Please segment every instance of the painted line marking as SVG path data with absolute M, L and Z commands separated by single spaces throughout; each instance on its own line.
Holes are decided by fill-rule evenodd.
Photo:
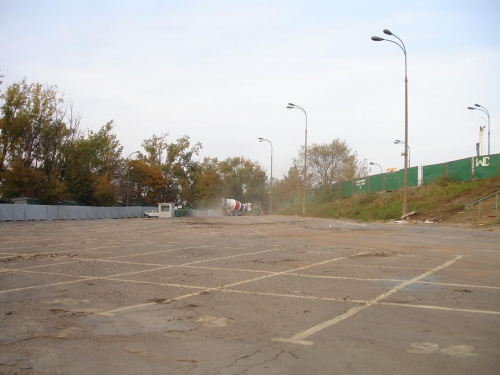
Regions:
M 426 305 L 415 305 L 402 303 L 384 302 L 380 302 L 379 305 L 386 305 L 403 307 L 416 308 L 434 310 L 449 311 L 458 312 L 475 313 L 495 315 L 500 315 L 500 311 L 485 310 L 471 309 L 466 309 L 450 308 L 438 306 Z
M 22 291 L 26 290 L 37 289 L 46 287 L 50 287 L 64 285 L 79 283 L 86 281 L 95 280 L 100 278 L 97 277 L 87 277 L 82 279 L 55 283 L 40 285 L 12 289 L 0 291 L 0 295 L 1 294 L 12 292 Z
M 196 249 L 200 249 L 211 248 L 214 246 L 199 246 L 197 247 L 183 247 L 171 249 L 154 251 L 152 252 L 141 253 L 135 254 L 131 254 L 116 256 L 105 258 L 108 259 L 115 259 L 129 257 L 133 257 L 145 255 L 149 255 L 156 254 L 165 253 L 182 250 Z
M 271 223 L 271 221 L 263 219 L 257 218 L 252 218 L 253 220 L 258 221 L 265 223 Z
M 358 254 L 347 256 L 335 258 L 320 262 L 304 266 L 296 269 L 292 269 L 280 272 L 265 275 L 250 279 L 239 281 L 221 286 L 211 288 L 207 288 L 199 292 L 191 293 L 181 296 L 172 298 L 165 301 L 166 302 L 176 301 L 178 300 L 200 295 L 208 292 L 215 291 L 220 291 L 236 286 L 245 284 L 270 278 L 313 267 L 326 264 L 340 260 L 362 255 L 367 253 L 358 253 Z M 158 303 L 147 303 L 141 304 L 128 306 L 103 312 L 97 314 L 108 316 L 112 316 L 118 312 L 121 312 L 127 310 L 139 308 L 147 306 L 155 305 Z
M 78 277 L 82 279 L 78 280 L 75 280 L 50 284 L 30 286 L 28 287 L 18 288 L 0 291 L 0 294 L 17 291 L 27 290 L 59 285 L 70 284 L 91 280 L 106 279 L 117 278 L 130 275 L 150 272 L 157 271 L 180 266 L 181 265 L 169 265 L 145 270 L 129 272 L 125 273 L 105 276 L 82 276 L 70 275 L 70 277 Z M 265 250 L 257 252 L 247 253 L 205 260 L 201 260 L 183 264 L 186 265 L 190 265 L 217 260 L 221 260 L 250 255 L 283 250 L 281 249 L 273 249 L 269 250 Z M 68 276 L 63 274 L 52 273 L 32 271 L 25 269 L 16 269 L 13 271 L 24 273 L 52 274 L 64 276 Z M 87 261 L 99 261 L 104 262 L 107 260 L 95 259 L 90 259 Z
M 94 250 L 98 250 L 114 248 L 119 248 L 136 246 L 138 245 L 130 244 L 123 244 L 125 245 L 104 246 L 89 248 L 74 249 L 68 250 L 63 248 L 59 249 L 60 250 L 56 249 L 53 251 L 39 252 L 24 253 L 15 255 L 20 256 L 26 257 L 40 255 L 49 255 L 54 254 L 54 251 L 60 251 L 64 251 L 65 255 L 66 253 L 83 252 L 89 252 Z M 62 244 L 60 245 L 56 245 L 61 247 L 66 245 L 68 244 Z
M 109 316 L 114 316 L 116 313 L 128 310 L 155 305 L 159 304 L 156 302 L 149 302 L 147 303 L 139 304 L 131 306 L 127 306 L 120 308 L 115 309 L 96 313 L 96 315 Z M 179 301 L 188 298 L 200 295 L 210 291 L 215 288 L 207 288 L 203 290 L 198 292 L 190 293 L 165 300 L 165 301 L 161 303 L 167 303 L 175 301 Z
M 212 270 L 216 271 L 218 270 L 227 271 L 242 272 L 259 273 L 272 274 L 276 272 L 272 271 L 263 270 L 249 269 L 230 268 L 218 267 L 199 266 L 195 265 L 181 265 L 178 267 L 185 268 L 199 269 L 208 270 Z
M 404 282 L 398 285 L 386 292 L 373 299 L 368 301 L 362 305 L 350 308 L 346 312 L 331 319 L 296 334 L 289 338 L 272 338 L 273 341 L 299 344 L 304 345 L 312 345 L 314 342 L 303 340 L 320 331 L 348 318 L 369 307 L 378 303 L 382 300 L 408 286 L 418 281 L 451 265 L 464 257 L 460 255 L 449 261 L 418 276 Z
M 205 286 L 198 286 L 182 284 L 174 283 L 167 283 L 155 282 L 139 280 L 127 279 L 111 277 L 106 277 L 101 279 L 124 282 L 139 284 L 152 285 L 161 286 L 176 287 L 186 289 L 196 289 L 205 290 L 208 288 Z
M 363 303 L 367 302 L 364 300 L 356 300 L 340 298 L 330 297 L 313 296 L 307 295 L 298 295 L 278 293 L 265 292 L 253 291 L 245 291 L 233 289 L 224 289 L 220 291 L 223 292 L 238 294 L 247 294 L 263 296 L 282 297 L 286 298 L 299 299 L 315 300 L 330 301 L 342 302 Z
M 423 281 L 419 281 L 418 284 L 424 284 L 444 286 L 462 287 L 465 288 L 472 288 L 491 289 L 499 289 L 500 291 L 500 287 L 492 286 L 479 285 L 461 284 L 447 283 L 431 282 Z
M 389 282 L 403 282 L 406 280 L 402 279 L 387 279 L 365 278 L 346 277 L 338 276 L 329 276 L 317 275 L 299 274 L 295 274 L 291 273 L 290 276 L 304 277 L 307 278 L 327 279 L 331 279 L 336 280 L 334 279 L 345 280 L 360 281 Z
M 28 270 L 40 268 L 45 268 L 51 266 L 58 266 L 78 263 L 73 261 L 74 262 L 59 262 L 56 264 L 46 264 L 34 266 L 19 268 L 6 268 L 0 270 L 7 272 L 12 271 L 17 271 L 21 272 L 25 270 Z M 38 273 L 42 273 L 44 272 L 40 272 Z
M 407 352 L 411 353 L 420 354 L 430 354 L 441 353 L 458 358 L 477 357 L 479 354 L 473 353 L 474 347 L 469 345 L 456 345 L 448 347 L 443 349 L 439 349 L 439 344 L 435 343 L 427 342 L 418 342 L 411 344 L 412 349 L 408 349 Z
M 177 284 L 168 284 L 164 283 L 159 285 L 172 286 L 178 286 L 188 288 L 192 288 L 203 289 L 203 291 L 196 293 L 192 293 L 174 298 L 171 300 L 177 300 L 186 298 L 193 296 L 202 294 L 204 290 L 219 290 L 224 292 L 239 293 L 248 293 L 266 295 L 268 293 L 239 291 L 227 289 L 220 289 L 225 287 L 212 288 L 189 286 Z M 423 308 L 438 310 L 450 310 L 449 308 L 444 308 L 432 306 L 425 306 L 411 305 L 392 303 L 381 302 L 380 304 L 393 305 L 408 307 Z M 84 277 L 84 280 L 77 280 L 69 282 L 50 284 L 52 286 L 98 279 L 120 280 L 110 277 Z M 277 273 L 280 274 L 286 273 L 292 276 L 334 278 L 336 277 L 293 274 L 297 269 Z M 296 298 L 321 299 L 328 299 L 328 297 L 324 297 L 302 296 L 278 294 L 283 297 Z M 500 313 L 477 310 L 456 309 L 452 309 L 451 311 L 474 312 L 493 314 L 499 315 Z M 237 271 L 243 271 L 268 273 L 271 278 L 276 274 L 270 271 L 248 270 L 242 270 L 234 269 Z M 173 267 L 186 267 L 197 268 L 197 266 L 190 266 L 186 264 L 179 265 L 171 265 L 159 268 L 161 269 Z M 460 284 L 448 284 L 425 282 L 419 281 L 417 283 L 442 285 L 463 286 Z M 499 289 L 498 287 L 479 286 L 475 286 L 464 286 L 467 287 L 479 287 Z M 218 258 L 194 262 L 206 262 L 225 258 Z M 400 282 L 402 280 L 378 279 L 379 280 Z M 215 269 L 221 269 L 228 270 L 224 268 L 200 267 L 198 268 Z M 356 301 L 352 300 L 347 302 L 366 303 L 366 301 Z M 68 275 L 60 274 L 62 276 L 81 277 L 83 276 Z M 157 304 L 155 303 L 150 303 L 146 304 L 142 304 L 142 306 L 147 306 Z M 9 270 L 4 269 L 3 272 L 15 272 L 16 270 Z M 130 280 L 130 282 L 143 283 L 148 283 L 134 280 Z M 63 263 L 58 263 L 58 265 L 72 263 L 76 262 L 65 262 Z M 134 273 L 148 272 L 152 270 L 145 270 L 147 271 L 131 272 Z M 87 251 L 100 248 L 94 248 L 92 249 L 83 249 Z M 18 272 L 16 273 L 22 273 L 22 270 L 17 270 Z M 248 255 L 248 254 L 235 255 L 237 256 Z M 28 289 L 26 288 L 20 288 L 18 290 Z M 345 278 L 347 279 L 351 279 L 355 280 L 355 278 Z M 489 251 L 487 250 L 476 250 L 479 251 Z M 171 249 L 163 251 L 172 251 Z M 44 266 L 35 266 L 39 268 Z M 277 294 L 268 294 L 272 296 Z M 72 250 L 76 252 L 80 250 Z M 95 259 L 87 259 L 90 261 Z M 132 263 L 130 262 L 122 262 L 125 263 Z M 247 282 L 246 280 L 241 283 Z
M 359 281 L 387 282 L 402 282 L 406 280 L 400 279 L 388 279 L 366 278 L 356 278 L 352 277 L 332 276 L 314 275 L 300 274 L 295 274 L 291 273 L 290 276 L 296 276 L 309 278 L 332 279 L 350 280 Z M 416 284 L 429 285 L 449 286 L 458 287 L 469 288 L 492 289 L 500 289 L 500 287 L 494 286 L 479 285 L 463 284 L 447 283 L 439 282 L 421 281 L 417 281 Z

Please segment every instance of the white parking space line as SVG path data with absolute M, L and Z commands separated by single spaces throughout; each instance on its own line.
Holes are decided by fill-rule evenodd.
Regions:
M 131 306 L 127 306 L 120 308 L 115 309 L 96 313 L 97 315 L 108 316 L 113 316 L 117 313 L 132 309 L 151 306 L 159 304 L 156 302 L 149 302 L 147 303 L 139 304 Z M 175 301 L 179 301 L 184 299 L 193 297 L 205 294 L 210 291 L 215 290 L 215 288 L 209 288 L 198 292 L 190 293 L 172 298 L 164 301 L 161 303 L 169 303 Z
M 45 268 L 51 266 L 57 265 L 58 266 L 69 264 L 74 264 L 77 262 L 73 261 L 68 261 L 64 262 L 61 262 L 46 264 L 34 266 L 25 267 L 16 269 L 14 268 L 6 268 L 0 269 L 0 272 L 13 272 L 17 271 L 21 272 L 26 270 L 30 270 L 40 268 Z M 44 272 L 40 272 L 38 273 L 42 273 Z
M 404 282 L 398 285 L 386 292 L 371 300 L 366 302 L 362 305 L 351 308 L 344 313 L 324 322 L 296 334 L 289 338 L 274 338 L 273 341 L 307 345 L 311 345 L 314 343 L 305 339 L 314 334 L 339 322 L 344 320 L 373 305 L 402 289 L 451 265 L 463 257 L 460 255 L 447 262 L 437 267 L 418 276 Z
M 14 254 L 14 256 L 19 256 L 26 257 L 33 256 L 48 255 L 53 254 L 59 252 L 63 252 L 63 254 L 79 252 L 90 252 L 96 250 L 106 250 L 114 248 L 120 248 L 138 246 L 133 244 L 126 244 L 107 246 L 92 247 L 86 248 L 74 249 L 70 250 L 62 248 L 66 244 L 59 244 L 56 246 L 61 247 L 60 249 L 53 249 L 52 251 L 48 251 L 34 252 Z M 46 246 L 42 246 L 45 248 Z M 55 245 L 50 245 L 53 246 Z
M 437 282 L 419 281 L 418 284 L 422 284 L 426 285 L 427 284 L 431 285 L 450 286 L 464 288 L 472 288 L 489 289 L 493 289 L 500 290 L 500 287 L 495 286 L 477 285 L 465 284 L 445 283 L 441 282 Z
M 254 218 L 255 221 L 266 223 L 271 223 L 271 221 L 260 218 Z
M 180 265 L 177 267 L 184 268 L 201 269 L 218 271 L 216 270 L 243 272 L 258 273 L 273 274 L 276 272 L 272 271 L 263 270 L 249 269 L 237 268 L 215 267 L 204 266 L 194 265 L 186 265 L 182 264 L 184 265 Z
M 478 313 L 494 315 L 500 315 L 499 311 L 458 309 L 436 306 L 405 304 L 383 301 L 390 295 L 412 284 L 422 284 L 443 285 L 468 288 L 500 289 L 494 286 L 466 285 L 423 281 L 427 276 L 444 269 L 448 271 L 454 268 L 450 266 L 464 256 L 459 255 L 442 265 L 409 280 L 393 279 L 376 279 L 334 276 L 310 275 L 300 273 L 302 270 L 361 255 L 367 252 L 339 257 L 308 265 L 279 272 L 259 270 L 203 266 L 202 264 L 215 261 L 284 250 L 276 248 L 266 250 L 195 261 L 187 263 L 160 266 L 156 263 L 125 262 L 123 258 L 166 253 L 182 250 L 212 248 L 215 246 L 201 246 L 183 247 L 178 243 L 167 243 L 138 246 L 124 239 L 121 245 L 116 241 L 109 241 L 109 246 L 99 243 L 92 243 L 93 247 L 63 251 L 64 244 L 56 244 L 49 246 L 42 244 L 38 247 L 54 249 L 41 253 L 20 254 L 26 256 L 61 253 L 83 253 L 81 256 L 69 256 L 72 261 L 67 258 L 55 259 L 51 263 L 18 269 L 0 268 L 0 272 L 7 272 L 16 274 L 33 273 L 78 278 L 74 280 L 7 290 L 0 293 L 5 293 L 40 288 L 79 283 L 91 280 L 104 280 L 180 288 L 185 290 L 176 290 L 176 294 L 187 293 L 159 302 L 147 302 L 94 313 L 106 316 L 111 316 L 129 310 L 155 306 L 174 301 L 178 301 L 214 292 L 288 298 L 299 300 L 313 300 L 345 303 L 360 304 L 333 318 L 298 333 L 289 338 L 275 338 L 274 341 L 312 346 L 313 342 L 307 340 L 310 336 L 348 318 L 369 307 L 377 305 L 405 307 L 468 313 Z M 399 283 L 395 287 L 370 300 L 352 300 L 341 298 L 284 293 L 277 293 L 247 290 L 239 290 L 235 287 L 276 277 L 281 275 L 308 278 L 350 280 L 372 282 L 388 282 Z M 185 268 L 242 272 L 250 272 L 249 279 L 233 282 L 225 285 L 212 287 L 127 279 L 128 275 L 146 274 L 153 271 L 163 270 L 172 268 Z M 32 270 L 58 265 L 73 264 L 81 261 L 90 262 L 105 262 L 119 264 L 149 266 L 153 268 L 145 270 L 130 272 L 107 276 L 80 276 L 61 273 L 37 271 Z M 269 237 L 273 234 L 300 231 L 304 228 L 282 227 L 276 230 L 257 230 L 250 227 L 243 230 L 223 231 L 206 233 L 209 239 L 214 235 L 230 236 L 234 234 L 243 239 L 238 246 L 224 248 L 235 250 L 244 250 L 246 245 L 253 246 L 251 236 Z M 133 246 L 139 247 L 136 251 L 158 249 L 144 253 L 120 255 L 113 253 L 105 258 L 93 259 L 85 253 Z M 307 250 L 308 253 L 322 253 L 332 256 L 336 249 L 342 249 L 355 251 L 376 250 L 380 248 L 346 242 L 344 246 L 326 246 L 324 251 Z M 387 269 L 412 270 L 426 270 L 429 268 L 403 267 L 384 265 Z M 272 222 L 261 218 L 247 218 L 244 223 Z M 189 228 L 184 230 L 176 231 L 176 235 L 184 236 L 199 228 Z M 367 267 L 380 268 L 380 265 L 348 264 L 349 267 Z M 58 337 L 63 338 L 72 332 L 72 327 L 60 332 Z M 478 252 L 498 252 L 493 250 L 472 250 Z M 397 256 L 417 257 L 418 255 L 398 255 Z M 5 258 L 9 258 L 10 253 L 4 252 Z M 384 249 L 384 251 L 396 251 L 399 249 Z M 13 253 L 10 257 L 21 255 Z M 351 226 L 357 224 L 348 222 Z
M 147 281 L 138 280 L 130 279 L 126 279 L 114 277 L 100 277 L 99 279 L 115 281 L 131 283 L 136 284 L 153 285 L 158 286 L 162 286 L 175 287 L 187 289 L 194 289 L 207 290 L 207 286 L 197 286 L 184 284 L 174 283 L 166 283 Z
M 402 282 L 406 280 L 400 279 L 393 279 L 385 278 L 381 279 L 375 278 L 356 278 L 352 277 L 332 276 L 315 275 L 301 274 L 289 274 L 292 276 L 297 276 L 309 278 L 330 279 L 352 280 L 359 281 L 389 282 Z M 416 284 L 429 285 L 449 286 L 465 288 L 495 289 L 500 290 L 500 287 L 494 286 L 463 284 L 449 283 L 439 282 L 421 281 L 417 281 Z
M 358 303 L 366 303 L 366 300 L 357 300 L 341 298 L 329 297 L 314 296 L 304 295 L 300 295 L 277 293 L 266 292 L 254 291 L 246 291 L 231 289 L 222 289 L 221 292 L 225 292 L 237 294 L 245 294 L 267 296 L 297 299 L 315 300 L 328 301 L 347 302 Z
M 391 279 L 383 278 L 385 279 L 371 278 L 359 278 L 353 277 L 331 276 L 316 275 L 300 274 L 293 274 L 292 272 L 291 276 L 295 276 L 309 278 L 327 279 L 331 279 L 336 280 L 334 279 L 345 280 L 361 281 L 386 282 L 401 282 L 406 281 L 403 279 Z
M 11 289 L 0 291 L 0 294 L 22 291 L 27 290 L 37 289 L 49 287 L 79 283 L 92 280 L 99 279 L 98 277 L 83 277 L 83 278 L 76 280 L 61 282 L 47 284 L 30 286 L 28 287 L 24 287 Z M 75 277 L 80 277 L 78 276 L 72 276 Z
M 139 256 L 148 255 L 158 254 L 184 250 L 195 249 L 199 249 L 212 248 L 213 246 L 194 246 L 190 247 L 180 247 L 172 249 L 161 250 L 155 251 L 136 254 L 131 254 L 116 256 L 105 258 L 109 260 L 116 259 L 130 257 L 135 257 Z
M 362 255 L 367 253 L 360 253 L 355 255 L 349 256 L 339 257 L 316 263 L 297 268 L 292 269 L 284 271 L 272 273 L 250 279 L 243 280 L 231 283 L 221 286 L 217 287 L 207 288 L 202 291 L 181 296 L 172 298 L 166 301 L 177 301 L 177 300 L 200 295 L 207 292 L 224 290 L 232 287 L 266 279 L 274 277 L 281 275 L 288 274 L 292 272 L 297 271 L 330 263 L 340 260 L 350 258 L 356 256 Z M 128 306 L 99 313 L 101 315 L 111 316 L 118 312 L 133 309 L 139 308 L 147 306 L 155 305 L 158 303 L 147 303 L 141 304 Z M 192 264 L 197 262 L 189 263 L 187 264 Z
M 31 273 L 56 275 L 67 277 L 72 277 L 81 278 L 78 280 L 74 280 L 63 282 L 31 286 L 27 287 L 11 289 L 0 291 L 0 294 L 25 290 L 62 285 L 67 284 L 72 284 L 82 282 L 89 280 L 104 279 L 114 279 L 129 275 L 138 274 L 161 270 L 182 266 L 180 265 L 167 265 L 150 269 L 105 276 L 88 276 L 74 275 L 59 273 L 37 271 L 33 271 L 26 269 L 0 269 L 2 271 L 16 273 Z M 270 250 L 266 250 L 255 252 L 233 255 L 224 257 L 214 258 L 186 263 L 183 265 L 190 265 L 217 260 L 221 260 L 244 256 L 248 255 L 252 255 L 275 251 L 280 251 L 283 249 L 272 249 Z M 109 262 L 126 263 L 118 261 L 98 259 L 92 259 L 78 258 L 81 260 L 91 262 Z M 48 264 L 45 266 L 53 266 L 53 264 Z M 153 265 L 157 267 L 157 264 Z
M 466 309 L 450 308 L 438 306 L 422 305 L 417 305 L 388 302 L 380 302 L 379 305 L 387 305 L 403 307 L 424 309 L 435 310 L 449 311 L 456 312 L 477 313 L 481 314 L 500 315 L 500 311 L 483 310 L 477 309 L 474 310 L 470 309 Z

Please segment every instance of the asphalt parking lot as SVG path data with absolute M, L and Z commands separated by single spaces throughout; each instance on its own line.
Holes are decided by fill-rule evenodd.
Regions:
M 340 220 L 274 216 L 240 217 L 17 222 L 0 222 L 0 374 L 345 374 L 497 374 L 500 365 L 500 230 L 430 224 L 365 224 Z

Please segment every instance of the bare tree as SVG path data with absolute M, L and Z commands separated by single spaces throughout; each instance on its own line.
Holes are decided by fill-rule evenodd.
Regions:
M 308 185 L 313 188 L 330 185 L 334 183 L 350 180 L 354 178 L 366 176 L 368 172 L 367 160 L 359 161 L 356 153 L 346 143 L 338 138 L 329 143 L 321 144 L 313 144 L 308 147 L 308 170 L 307 177 Z M 297 158 L 294 159 L 294 165 L 301 171 L 303 167 L 304 151 L 303 146 Z

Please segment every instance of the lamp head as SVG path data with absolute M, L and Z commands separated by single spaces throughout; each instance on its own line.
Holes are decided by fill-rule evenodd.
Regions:
M 372 162 L 368 163 L 371 165 L 375 165 L 376 164 Z
M 477 104 L 474 105 L 477 107 L 481 107 L 481 105 Z
M 370 38 L 374 41 L 382 41 L 385 39 L 375 36 L 373 36 Z
M 466 107 L 470 110 L 474 110 L 477 108 L 471 107 Z
M 259 142 L 262 142 L 264 138 L 260 137 L 258 138 Z
M 292 103 L 288 103 L 289 106 L 296 106 L 296 105 Z
M 294 107 L 289 105 L 285 108 L 292 109 L 296 107 Z
M 388 35 L 393 35 L 392 32 L 387 29 L 384 29 L 383 32 Z

